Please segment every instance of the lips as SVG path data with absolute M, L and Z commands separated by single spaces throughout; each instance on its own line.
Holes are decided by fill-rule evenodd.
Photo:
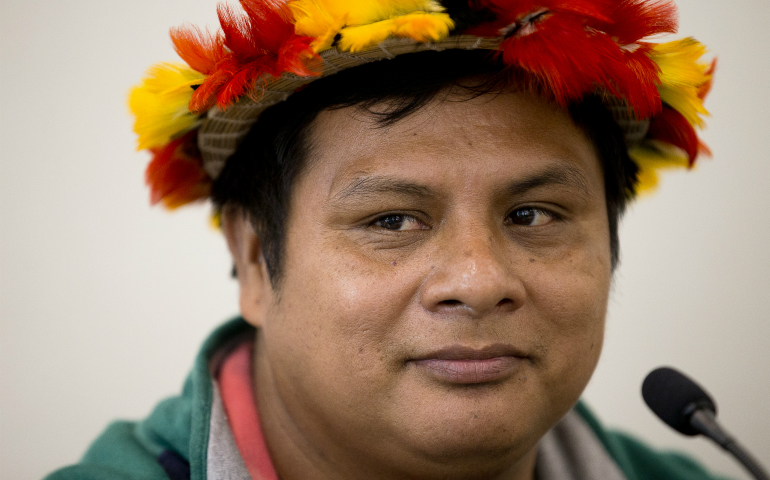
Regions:
M 408 361 L 427 375 L 442 382 L 456 384 L 479 384 L 499 381 L 511 376 L 520 368 L 526 357 L 511 346 L 505 345 L 494 345 L 480 349 L 476 349 L 459 346 L 454 346 L 432 352 L 419 358 Z

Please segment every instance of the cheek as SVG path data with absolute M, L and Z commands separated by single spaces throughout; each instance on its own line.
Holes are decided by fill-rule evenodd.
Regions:
M 606 313 L 611 277 L 608 243 L 593 243 L 601 247 L 576 249 L 566 254 L 557 262 L 542 265 L 530 278 L 528 289 L 532 308 L 536 309 L 541 320 L 536 327 L 546 349 L 543 368 L 552 373 L 545 377 L 556 383 L 562 383 L 563 390 L 581 392 L 594 370 L 602 349 Z
M 395 379 L 390 374 L 401 366 L 396 354 L 401 337 L 398 332 L 414 298 L 417 282 L 410 281 L 404 271 L 397 266 L 375 262 L 321 240 L 303 250 L 293 249 L 288 251 L 303 252 L 286 259 L 282 295 L 264 332 L 273 340 L 277 338 L 282 346 L 275 349 L 276 357 L 281 349 L 288 349 L 293 357 L 278 359 L 294 381 L 309 382 L 307 388 L 342 401 L 340 394 L 355 388 L 360 396 L 375 395 L 374 391 L 387 389 Z

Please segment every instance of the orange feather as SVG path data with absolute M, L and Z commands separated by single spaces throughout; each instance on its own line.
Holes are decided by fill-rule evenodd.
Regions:
M 707 97 L 711 90 L 713 83 L 714 74 L 716 70 L 717 63 L 717 59 L 714 58 L 711 64 L 704 74 L 708 77 L 708 80 L 699 87 L 698 92 L 698 96 L 702 101 Z
M 295 35 L 291 14 L 284 1 L 279 0 L 241 0 L 242 12 L 224 4 L 219 5 L 218 12 L 222 33 L 214 36 L 190 27 L 172 30 L 172 38 L 180 55 L 191 67 L 209 76 L 196 90 L 191 99 L 190 110 L 197 113 L 203 112 L 216 105 L 222 110 L 243 96 L 258 97 L 261 93 L 258 88 L 260 79 L 279 76 L 286 71 L 301 76 L 307 76 L 316 74 L 307 65 L 309 60 L 318 57 L 309 45 L 312 39 Z
M 226 54 L 224 46 L 224 38 L 220 35 L 213 35 L 206 31 L 202 31 L 194 26 L 186 26 L 178 28 L 172 28 L 170 33 L 176 51 L 180 57 L 193 69 L 205 75 L 211 75 L 217 64 Z

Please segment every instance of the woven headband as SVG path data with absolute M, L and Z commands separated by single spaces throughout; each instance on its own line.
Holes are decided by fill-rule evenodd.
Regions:
M 691 37 L 666 43 L 652 43 L 648 38 L 677 31 L 676 7 L 671 1 L 655 0 L 240 0 L 240 9 L 221 3 L 218 9 L 221 31 L 214 34 L 189 26 L 170 30 L 176 51 L 186 63 L 163 63 L 151 66 L 141 84 L 132 89 L 130 101 L 139 150 L 149 149 L 153 156 L 145 175 L 151 190 L 151 201 L 172 208 L 208 197 L 213 181 L 264 110 L 287 99 L 293 92 L 320 78 L 374 61 L 422 51 L 454 49 L 487 50 L 508 65 L 526 72 L 554 102 L 566 106 L 598 91 L 624 133 L 629 155 L 639 168 L 639 190 L 650 190 L 658 184 L 658 170 L 671 167 L 691 167 L 700 153 L 709 153 L 695 131 L 703 126 L 704 99 L 710 88 L 714 65 L 699 62 L 706 48 Z

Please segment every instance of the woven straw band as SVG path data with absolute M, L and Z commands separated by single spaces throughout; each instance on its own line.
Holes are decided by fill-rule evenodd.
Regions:
M 320 53 L 321 63 L 311 66 L 314 71 L 321 72 L 319 76 L 301 77 L 291 74 L 284 74 L 280 77 L 268 80 L 258 103 L 245 97 L 223 111 L 217 108 L 210 109 L 199 131 L 198 142 L 202 155 L 204 168 L 211 178 L 217 178 L 223 169 L 228 158 L 237 150 L 238 146 L 262 113 L 268 108 L 285 100 L 301 87 L 316 80 L 347 69 L 363 65 L 374 61 L 394 58 L 400 55 L 425 51 L 440 51 L 450 49 L 479 50 L 497 50 L 503 38 L 486 38 L 463 35 L 448 37 L 441 41 L 429 43 L 418 43 L 410 39 L 400 38 L 389 39 L 372 48 L 355 53 L 341 52 L 334 47 Z M 610 95 L 604 95 L 604 102 L 623 131 L 628 145 L 632 146 L 643 140 L 649 126 L 649 120 L 641 120 L 635 119 L 624 102 Z

